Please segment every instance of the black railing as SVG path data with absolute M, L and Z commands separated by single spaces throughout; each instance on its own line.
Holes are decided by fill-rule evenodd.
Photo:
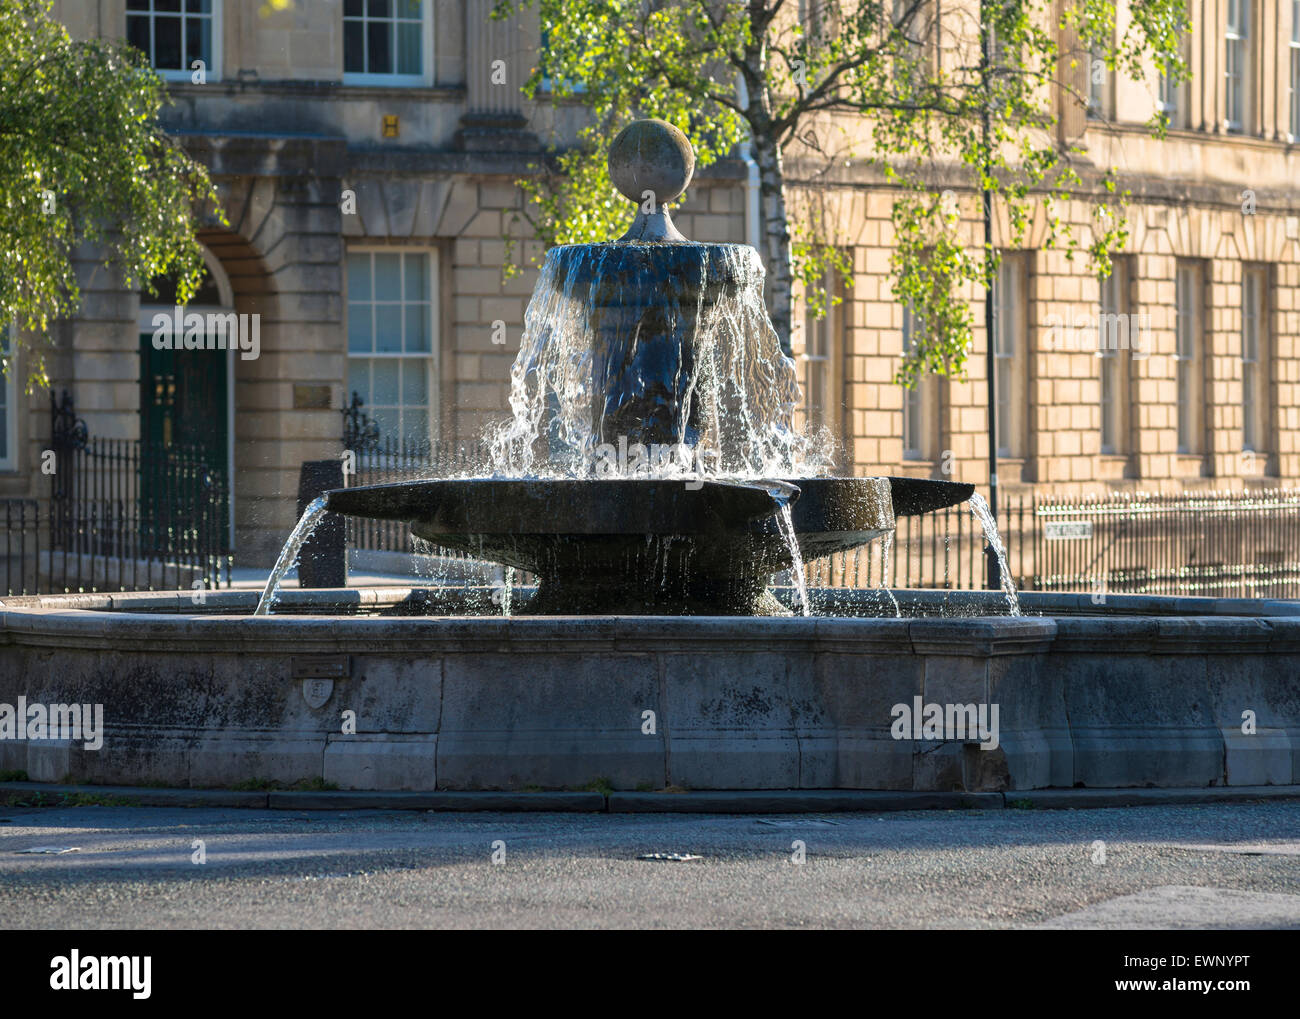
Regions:
M 1021 590 L 1229 597 L 1300 598 L 1300 490 L 1163 494 L 1118 493 L 1101 498 L 1074 499 L 1026 495 L 1003 497 L 998 523 L 1012 578 Z M 983 586 L 985 541 L 981 529 L 965 505 L 899 520 L 895 539 L 806 564 L 810 585 L 868 587 L 884 584 L 893 587 L 976 589 Z
M 40 570 L 42 543 L 42 521 L 39 500 L 18 498 L 0 500 L 0 521 L 4 528 L 4 552 L 0 564 L 0 594 L 7 596 L 41 593 Z
M 1224 597 L 1300 597 L 1300 490 L 1168 494 L 1118 493 L 1099 499 L 1075 499 L 1016 494 L 1004 495 L 997 520 L 1010 574 L 1019 590 L 1200 595 Z M 986 572 L 985 539 L 980 525 L 965 504 L 899 520 L 893 539 L 804 564 L 809 584 L 817 586 L 982 589 Z M 349 486 L 424 478 L 483 475 L 489 462 L 488 449 L 481 443 L 410 444 L 379 436 L 356 393 L 343 411 L 345 449 L 351 450 Z M 347 541 L 350 548 L 470 559 L 464 552 L 413 542 L 405 522 L 347 519 Z
M 371 436 L 361 449 L 346 448 L 351 455 L 344 460 L 348 472 L 347 483 L 349 487 L 431 478 L 443 478 L 484 473 L 488 450 L 480 444 L 443 442 L 415 443 Z M 350 548 L 372 551 L 415 552 L 408 525 L 404 522 L 371 520 L 349 517 L 346 524 L 347 543 Z M 468 558 L 461 551 L 438 548 L 435 554 L 459 559 Z
M 228 585 L 231 557 L 229 542 L 229 498 L 224 472 L 213 468 L 200 448 L 174 444 L 165 446 L 136 440 L 91 438 L 59 455 L 51 499 L 47 577 L 48 590 L 138 590 L 220 586 L 223 574 Z
M 225 471 L 212 467 L 209 453 L 193 447 L 90 437 L 84 422 L 77 418 L 70 395 L 65 391 L 59 400 L 51 392 L 51 445 L 42 457 L 42 471 L 50 476 L 49 500 L 13 499 L 0 501 L 0 522 L 5 528 L 4 560 L 0 565 L 0 590 L 9 595 L 83 591 L 208 588 L 230 583 L 229 492 Z

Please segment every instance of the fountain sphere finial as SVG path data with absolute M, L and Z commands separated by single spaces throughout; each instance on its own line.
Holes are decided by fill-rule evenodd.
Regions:
M 611 145 L 608 160 L 610 176 L 615 186 L 624 196 L 639 204 L 645 200 L 647 191 L 653 193 L 655 206 L 663 206 L 680 196 L 689 184 L 695 168 L 695 153 L 685 134 L 673 125 L 659 119 L 645 119 L 632 122 L 618 134 Z

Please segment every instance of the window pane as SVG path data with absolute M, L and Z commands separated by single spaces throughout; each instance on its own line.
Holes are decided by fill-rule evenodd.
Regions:
M 127 41 L 134 47 L 142 51 L 146 54 L 150 53 L 150 26 L 149 18 L 144 16 L 127 17 Z
M 356 392 L 368 407 L 371 403 L 370 384 L 370 363 L 368 359 L 348 358 L 348 377 L 346 397 L 346 401 L 350 406 L 352 393 Z
M 372 389 L 373 398 L 375 406 L 396 406 L 399 402 L 399 381 L 400 361 L 396 359 L 375 359 L 371 361 Z
M 367 37 L 368 73 L 393 73 L 391 48 L 392 22 L 372 22 L 367 23 Z
M 179 18 L 165 17 L 155 17 L 154 25 L 155 48 L 153 58 L 153 66 L 163 69 L 181 69 L 183 65 L 181 59 L 181 22 Z
M 399 276 L 401 260 L 398 254 L 375 254 L 374 259 L 374 267 L 375 299 L 397 301 L 401 299 L 401 281 Z
M 404 412 L 404 424 L 403 437 L 408 443 L 423 446 L 428 443 L 429 437 L 428 414 L 423 410 L 408 410 Z
M 419 23 L 404 22 L 397 24 L 398 50 L 398 59 L 397 74 L 422 74 L 422 60 L 421 45 L 422 27 Z
M 186 69 L 190 68 L 193 61 L 202 60 L 210 69 L 210 20 L 206 18 L 187 18 L 186 23 Z
M 363 9 L 363 0 L 345 0 L 344 7 L 344 17 L 361 17 Z
M 364 304 L 350 303 L 348 307 L 348 348 L 351 353 L 368 353 L 372 351 L 371 322 L 372 304 Z
M 345 73 L 364 73 L 365 69 L 364 60 L 365 56 L 364 45 L 364 27 L 361 22 L 351 21 L 344 21 L 344 43 Z
M 211 0 L 186 0 L 186 10 L 190 12 L 201 13 L 211 13 Z
M 379 433 L 382 437 L 394 437 L 400 434 L 399 429 L 400 414 L 396 408 L 384 408 L 376 406 L 370 414 L 372 419 L 378 427 Z
M 422 17 L 422 0 L 397 0 L 396 13 L 398 17 L 415 20 L 420 20 Z
M 155 11 L 178 12 L 182 9 L 180 0 L 155 0 L 153 7 Z
M 402 315 L 400 305 L 375 305 L 375 352 L 400 352 L 402 348 Z
M 390 0 L 369 0 L 368 7 L 368 14 L 371 18 L 382 17 L 390 17 L 392 13 Z
M 347 261 L 348 280 L 347 282 L 349 299 L 355 301 L 369 301 L 372 295 L 371 284 L 371 262 L 369 254 L 348 254 Z
M 127 10 L 148 10 L 150 6 L 150 0 L 127 0 Z
M 403 264 L 404 286 L 404 299 L 409 302 L 426 299 L 427 261 L 423 255 L 415 255 L 409 254 L 404 257 Z
M 428 401 L 427 369 L 428 363 L 425 358 L 405 360 L 401 362 L 403 366 L 402 376 L 402 405 L 409 407 L 413 406 L 422 407 L 427 405 Z
M 430 352 L 430 331 L 428 327 L 429 306 L 425 304 L 411 306 L 407 306 L 405 310 L 406 321 L 405 348 L 406 352 Z

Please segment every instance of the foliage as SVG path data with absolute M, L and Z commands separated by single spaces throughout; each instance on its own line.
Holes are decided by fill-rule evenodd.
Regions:
M 106 245 L 110 269 L 131 289 L 164 274 L 178 277 L 178 296 L 184 301 L 200 284 L 205 267 L 195 232 L 197 217 L 205 214 L 224 224 L 208 174 L 158 127 L 158 113 L 165 97 L 165 86 L 140 52 L 118 42 L 74 41 L 52 16 L 50 0 L 6 0 L 0 7 L 0 237 L 0 319 L 47 338 L 52 320 L 73 315 L 81 301 L 72 255 L 85 245 Z M 34 349 L 28 383 L 46 385 L 43 347 Z
M 970 4 L 938 7 L 933 0 L 808 0 L 796 15 L 789 0 L 681 0 L 647 5 L 643 0 L 500 0 L 493 16 L 505 18 L 536 7 L 545 36 L 541 58 L 524 88 L 527 95 L 550 103 L 561 123 L 568 105 L 580 100 L 591 108 L 576 145 L 562 149 L 554 139 L 550 161 L 522 183 L 528 199 L 522 215 L 544 245 L 610 239 L 625 230 L 634 210 L 612 190 L 605 166 L 608 141 L 634 117 L 660 117 L 683 129 L 696 145 L 699 169 L 706 168 L 747 139 L 760 166 L 766 255 L 774 323 L 785 338 L 792 326 L 787 293 L 792 280 L 804 280 L 814 314 L 825 310 L 821 281 L 829 267 L 846 272 L 840 224 L 827 203 L 808 202 L 796 213 L 787 212 L 787 189 L 814 190 L 829 173 L 865 162 L 891 194 L 895 249 L 890 263 L 893 291 L 922 324 L 920 339 L 902 361 L 899 380 L 910 386 L 924 371 L 961 375 L 973 340 L 970 289 L 990 285 L 998 268 L 996 253 L 962 235 L 955 198 L 987 189 L 1012 228 L 1006 246 L 1020 245 L 1038 214 L 1046 225 L 1046 244 L 1074 257 L 1080 242 L 1060 212 L 1061 202 L 1081 193 L 1094 201 L 1094 229 L 1087 248 L 1092 266 L 1103 279 L 1127 237 L 1125 201 L 1113 167 L 1082 171 L 1083 148 L 1061 139 L 1057 126 L 1062 109 L 1087 104 L 1087 74 L 1106 70 L 1141 79 L 1148 61 L 1175 84 L 1188 76 L 1179 41 L 1186 32 L 1183 0 L 1132 0 L 1128 28 L 1117 34 L 1113 0 L 1072 0 L 1061 10 L 1055 0 L 975 0 Z M 1168 120 L 1158 113 L 1149 127 L 1162 137 Z M 866 137 L 855 137 L 848 126 L 865 124 Z

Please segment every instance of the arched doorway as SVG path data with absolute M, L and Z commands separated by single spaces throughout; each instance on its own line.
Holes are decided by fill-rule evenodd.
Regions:
M 234 540 L 233 486 L 234 449 L 233 422 L 234 360 L 239 356 L 237 342 L 232 352 L 223 331 L 221 342 L 227 349 L 216 349 L 213 333 L 216 321 L 236 313 L 232 286 L 218 259 L 204 247 L 203 252 L 207 270 L 199 290 L 185 307 L 176 303 L 176 281 L 160 277 L 152 282 L 153 293 L 142 291 L 139 318 L 140 386 L 139 410 L 142 450 L 153 451 L 151 463 L 142 463 L 140 480 L 142 511 L 145 519 L 163 520 L 172 518 L 177 510 L 176 474 L 193 461 L 202 462 L 218 479 L 226 501 L 222 528 L 232 551 Z M 185 336 L 187 323 L 201 322 L 201 337 Z

